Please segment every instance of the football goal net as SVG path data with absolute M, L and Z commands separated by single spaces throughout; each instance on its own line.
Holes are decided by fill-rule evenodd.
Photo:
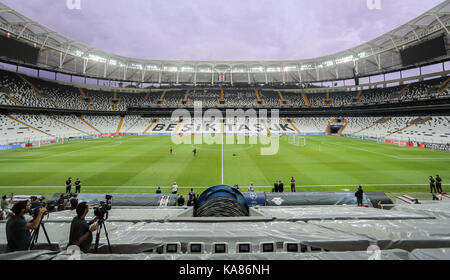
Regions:
M 300 147 L 302 147 L 306 146 L 306 138 L 304 136 L 298 135 L 289 135 L 289 144 Z

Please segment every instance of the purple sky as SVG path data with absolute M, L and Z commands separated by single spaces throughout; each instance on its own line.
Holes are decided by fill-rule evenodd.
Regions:
M 442 0 L 381 0 L 382 10 L 368 10 L 365 0 L 225 0 L 221 1 L 207 0 L 81 0 L 81 10 L 69 10 L 66 6 L 66 0 L 0 0 L 5 4 L 34 20 L 72 39 L 115 54 L 139 58 L 179 60 L 257 60 L 306 59 L 335 53 L 368 41 L 403 24 L 439 4 Z

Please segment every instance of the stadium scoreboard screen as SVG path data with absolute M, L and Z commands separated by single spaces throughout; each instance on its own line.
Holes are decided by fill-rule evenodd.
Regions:
M 408 66 L 423 62 L 424 61 L 443 56 L 447 55 L 447 52 L 444 39 L 444 35 L 439 37 L 435 38 L 413 46 L 400 51 L 401 58 L 403 66 Z
M 0 36 L 0 57 L 6 57 L 6 58 L 32 64 L 37 64 L 38 59 L 39 55 L 39 49 L 14 39 L 9 38 L 4 36 Z

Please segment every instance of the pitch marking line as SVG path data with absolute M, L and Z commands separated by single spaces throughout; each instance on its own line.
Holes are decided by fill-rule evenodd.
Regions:
M 133 189 L 156 189 L 159 187 L 163 189 L 171 189 L 171 186 L 86 186 L 82 189 L 103 188 L 113 188 L 118 189 L 122 188 L 124 189 L 128 188 Z M 49 188 L 53 189 L 54 188 L 58 188 L 65 189 L 65 186 L 0 186 L 0 189 L 11 189 L 18 188 L 16 189 L 37 188 L 43 188 L 41 189 Z M 429 186 L 429 184 L 360 184 L 364 187 L 400 186 Z M 297 185 L 296 188 L 313 188 L 334 187 L 344 187 L 355 186 L 359 184 L 347 184 L 345 185 Z M 187 186 L 185 187 L 179 187 L 179 189 L 202 188 L 206 189 L 210 187 Z M 271 186 L 256 186 L 256 188 L 274 188 Z M 450 184 L 441 184 L 444 186 L 450 186 Z

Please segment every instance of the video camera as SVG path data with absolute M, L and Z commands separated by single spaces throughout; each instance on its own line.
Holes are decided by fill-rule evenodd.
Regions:
M 33 217 L 33 220 L 37 218 L 38 215 L 42 208 L 43 207 L 47 208 L 47 211 L 42 215 L 45 216 L 49 214 L 49 212 L 47 206 L 48 206 L 47 203 L 43 202 L 41 202 L 41 206 L 33 208 L 30 209 L 29 214 L 29 215 Z
M 106 195 L 106 203 L 105 201 L 101 201 L 99 205 L 99 206 L 94 208 L 94 215 L 99 218 L 100 222 L 101 221 L 107 220 L 108 216 L 108 211 L 111 210 L 112 206 L 112 200 L 111 202 L 112 196 L 110 195 Z M 105 215 L 106 213 L 106 217 L 105 219 Z

